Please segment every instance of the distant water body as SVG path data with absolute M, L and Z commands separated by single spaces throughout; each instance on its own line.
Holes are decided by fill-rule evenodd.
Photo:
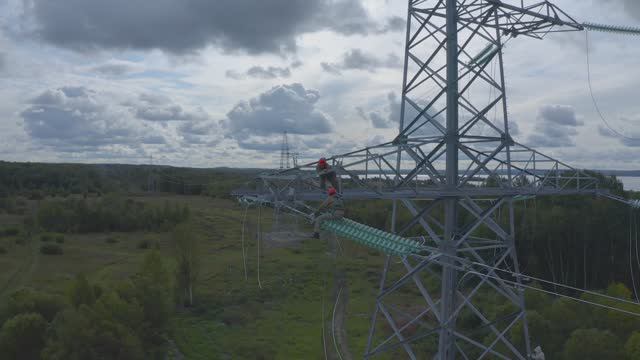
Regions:
M 629 190 L 640 191 L 640 177 L 624 176 L 618 176 L 617 178 L 623 183 L 624 187 L 625 190 Z

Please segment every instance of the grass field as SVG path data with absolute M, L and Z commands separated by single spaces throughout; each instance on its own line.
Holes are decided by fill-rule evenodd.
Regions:
M 365 348 L 373 302 L 377 290 L 383 257 L 379 254 L 343 241 L 337 244 L 333 238 L 318 240 L 301 238 L 297 241 L 283 242 L 276 237 L 264 236 L 259 246 L 256 234 L 258 214 L 256 210 L 248 210 L 245 232 L 247 275 L 245 279 L 242 251 L 242 229 L 243 209 L 231 201 L 197 196 L 139 196 L 136 200 L 159 204 L 169 201 L 189 204 L 192 211 L 193 226 L 199 237 L 202 266 L 195 292 L 196 305 L 188 309 L 180 309 L 172 321 L 171 337 L 186 359 L 338 359 L 337 350 L 344 359 L 361 357 Z M 82 272 L 93 280 L 107 281 L 130 276 L 136 272 L 146 251 L 137 247 L 141 240 L 146 240 L 171 259 L 170 233 L 131 233 L 65 234 L 64 255 L 43 255 L 39 253 L 40 240 L 36 236 L 24 244 L 15 244 L 15 238 L 3 238 L 9 253 L 0 256 L 0 297 L 22 287 L 30 287 L 63 294 L 70 279 Z M 272 211 L 263 210 L 260 215 L 263 233 L 270 233 Z M 341 295 L 335 314 L 333 310 L 340 287 Z M 5 217 L 0 222 L 12 223 L 17 219 Z M 301 231 L 310 231 L 302 225 Z

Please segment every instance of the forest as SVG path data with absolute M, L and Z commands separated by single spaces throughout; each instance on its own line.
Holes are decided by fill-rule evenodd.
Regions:
M 245 185 L 258 170 L 198 169 L 120 165 L 75 165 L 0 163 L 0 270 L 14 277 L 0 278 L 0 352 L 10 359 L 80 359 L 249 358 L 280 359 L 319 354 L 319 336 L 317 306 L 329 294 L 319 280 L 325 265 L 316 254 L 325 252 L 326 244 L 305 240 L 293 248 L 250 246 L 251 255 L 262 249 L 262 277 L 283 278 L 259 289 L 245 280 L 256 276 L 255 255 L 249 256 L 250 270 L 240 262 L 240 225 L 246 215 L 228 196 L 231 189 Z M 533 198 L 516 203 L 517 250 L 523 274 L 628 300 L 622 303 L 573 290 L 533 281 L 525 294 L 532 345 L 541 345 L 548 359 L 640 359 L 640 318 L 637 304 L 640 263 L 637 235 L 638 213 L 619 203 L 602 198 L 569 196 L 560 198 Z M 343 267 L 352 285 L 347 314 L 369 313 L 371 304 L 367 299 L 375 290 L 382 259 L 381 254 L 346 244 L 354 259 L 337 259 L 334 267 Z M 357 202 L 347 203 L 348 217 L 388 231 L 391 205 L 382 201 L 376 204 Z M 344 328 L 357 358 L 366 337 L 367 318 L 351 317 Z M 302 327 L 295 345 L 272 341 L 268 330 L 275 326 Z M 622 183 L 614 177 L 594 174 L 610 192 L 638 199 L 637 193 L 623 190 Z M 482 307 L 488 313 L 508 315 L 513 309 L 481 294 Z M 536 287 L 606 306 L 598 307 L 536 291 Z M 421 350 L 432 355 L 435 344 L 425 343 Z M 515 327 L 508 336 L 518 340 L 522 328 Z M 478 325 L 462 317 L 459 324 L 473 328 Z M 248 218 L 255 224 L 257 214 L 251 213 Z M 25 271 L 31 274 L 17 282 Z

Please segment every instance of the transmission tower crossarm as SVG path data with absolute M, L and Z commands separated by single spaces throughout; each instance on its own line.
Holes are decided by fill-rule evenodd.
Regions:
M 520 6 L 499 0 L 487 0 L 481 4 L 477 1 L 465 2 L 457 5 L 461 9 L 458 21 L 462 24 L 477 24 L 489 28 L 495 28 L 502 31 L 506 35 L 516 36 L 523 35 L 541 39 L 545 33 L 563 31 L 580 31 L 584 29 L 582 25 L 557 6 L 548 1 L 543 1 L 525 6 L 523 1 Z M 444 18 L 446 13 L 432 9 L 414 9 L 420 13 L 427 13 L 431 16 Z M 555 31 L 554 27 L 563 27 Z M 494 12 L 495 16 L 487 16 Z M 497 18 L 496 24 L 492 21 Z

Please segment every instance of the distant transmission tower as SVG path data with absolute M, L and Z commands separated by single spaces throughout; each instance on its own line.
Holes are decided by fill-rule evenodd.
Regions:
M 283 134 L 282 142 L 281 146 L 280 163 L 280 169 L 289 169 L 290 167 L 290 160 L 291 156 L 290 151 L 287 132 L 285 131 Z
M 298 167 L 298 161 L 300 154 L 299 152 L 292 152 L 291 155 L 293 163 L 293 167 L 296 168 Z

